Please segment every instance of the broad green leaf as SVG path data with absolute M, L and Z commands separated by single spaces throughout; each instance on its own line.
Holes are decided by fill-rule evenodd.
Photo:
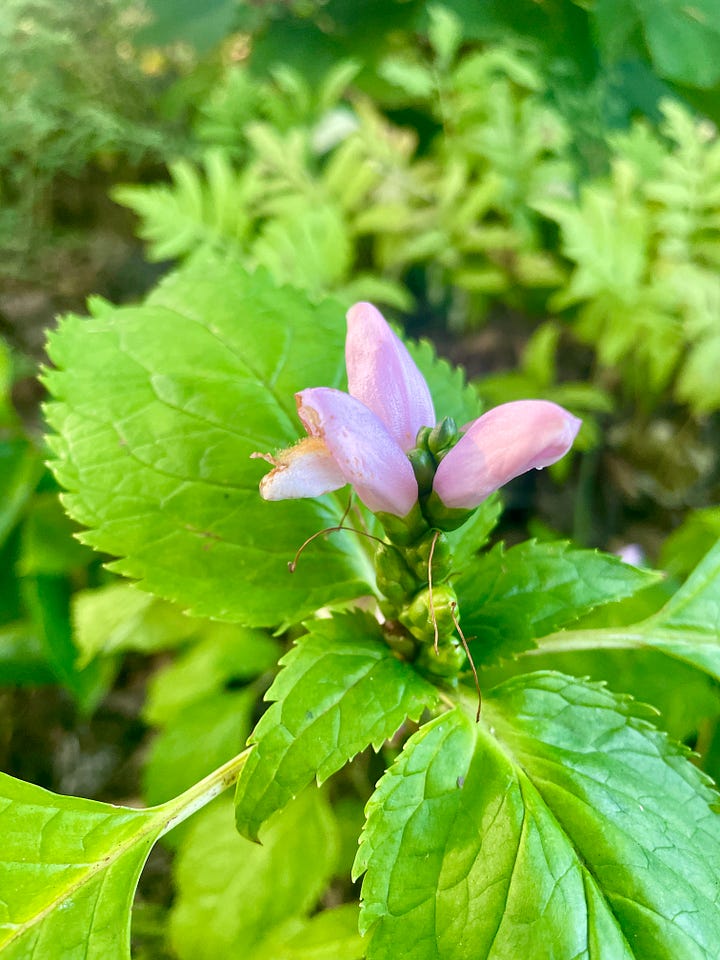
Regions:
M 294 575 L 288 574 L 287 563 L 308 535 L 336 523 L 343 509 L 333 498 L 275 503 L 262 502 L 257 486 L 268 465 L 250 458 L 253 451 L 270 452 L 293 443 L 303 432 L 295 412 L 294 392 L 310 385 L 341 386 L 344 378 L 342 309 L 331 301 L 312 307 L 302 294 L 276 287 L 265 274 L 248 275 L 236 266 L 201 258 L 166 279 L 143 306 L 118 309 L 100 318 L 66 317 L 49 341 L 49 350 L 57 369 L 46 374 L 54 399 L 47 416 L 58 435 L 50 439 L 57 458 L 52 466 L 67 493 L 64 502 L 71 515 L 90 530 L 82 538 L 94 547 L 119 557 L 111 569 L 140 581 L 145 590 L 188 604 L 194 613 L 270 626 L 368 591 L 362 582 L 373 574 L 357 540 L 342 536 L 315 543 Z
M 417 720 L 425 708 L 434 705 L 438 697 L 435 688 L 419 676 L 410 665 L 397 659 L 384 641 L 377 622 L 371 615 L 356 613 L 308 623 L 309 631 L 281 661 L 285 666 L 266 695 L 273 703 L 260 720 L 250 740 L 256 744 L 237 789 L 236 816 L 239 831 L 255 839 L 261 824 L 315 778 L 321 783 L 369 744 L 378 750 L 384 741 L 393 735 L 407 718 Z
M 704 88 L 713 87 L 720 78 L 720 26 L 717 7 L 714 0 L 695 0 L 690 6 L 679 0 L 664 0 L 657 2 L 650 0 L 632 0 L 643 24 L 643 30 L 653 63 L 660 76 L 679 83 Z
M 557 652 L 588 649 L 639 648 L 652 648 L 700 669 L 716 680 L 720 680 L 720 544 L 715 544 L 685 583 L 657 613 L 637 623 L 625 626 L 583 630 L 569 630 L 543 638 L 539 645 L 543 652 Z
M 704 777 L 676 747 L 646 721 L 648 711 L 597 686 L 554 673 L 524 675 L 501 686 L 486 697 L 479 725 L 458 708 L 433 720 L 409 740 L 401 756 L 382 779 L 368 807 L 368 820 L 356 862 L 355 873 L 364 873 L 361 927 L 372 932 L 368 960 L 464 960 L 469 956 L 495 960 L 525 956 L 545 960 L 576 960 L 581 957 L 609 960 L 711 960 L 716 956 L 720 927 L 720 822 L 714 808 L 717 798 Z
M 153 809 L 139 810 L 54 794 L 0 773 L 0 828 L 3 840 L 0 856 L 0 954 L 4 960 L 41 960 L 62 956 L 63 960 L 130 960 L 130 909 L 140 871 L 157 837 L 211 800 L 234 780 L 245 757 L 241 755 L 178 798 Z
M 616 690 L 655 707 L 659 712 L 654 722 L 661 729 L 680 742 L 695 742 L 699 733 L 720 716 L 720 688 L 713 679 L 690 665 L 680 661 L 673 662 L 669 675 L 667 656 L 654 649 L 592 649 L 574 650 L 563 653 L 544 654 L 535 650 L 531 661 L 521 658 L 483 671 L 483 687 L 487 689 L 528 670 L 530 663 L 534 671 L 555 670 L 580 678 L 600 682 L 611 676 Z
M 463 628 L 466 636 L 473 638 L 471 649 L 476 662 L 488 663 L 517 654 L 535 645 L 535 639 L 571 622 L 595 607 L 621 599 L 655 582 L 660 575 L 624 564 L 616 557 L 590 550 L 573 549 L 566 542 L 541 542 L 529 541 L 507 550 L 500 543 L 488 553 L 468 563 L 455 582 Z
M 335 826 L 329 806 L 317 789 L 309 789 L 299 796 L 261 832 L 262 846 L 236 834 L 232 822 L 231 802 L 221 801 L 203 813 L 191 827 L 182 844 L 176 867 L 177 892 L 170 923 L 172 945 L 180 960 L 215 960 L 227 957 L 248 957 L 278 925 L 305 914 L 313 907 L 333 872 L 336 850 Z

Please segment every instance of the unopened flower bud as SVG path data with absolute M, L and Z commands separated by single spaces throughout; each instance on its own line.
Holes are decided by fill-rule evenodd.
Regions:
M 458 438 L 458 430 L 454 419 L 449 416 L 445 416 L 431 431 L 428 438 L 428 447 L 432 454 L 438 459 L 442 459 L 442 456 L 450 450 Z
M 399 606 L 407 600 L 418 588 L 419 582 L 408 567 L 400 551 L 392 545 L 382 543 L 378 546 L 375 556 L 375 564 L 377 585 L 381 592 L 394 604 Z
M 437 626 L 438 637 L 444 639 L 452 635 L 455 627 L 453 616 L 457 603 L 456 593 L 448 584 L 433 588 L 432 595 L 428 588 L 421 590 L 399 616 L 400 621 L 415 638 L 426 644 L 433 645 Z
M 436 468 L 436 464 L 430 452 L 426 449 L 416 447 L 409 451 L 407 455 L 413 469 L 414 474 L 417 481 L 419 495 L 423 495 L 431 491 Z

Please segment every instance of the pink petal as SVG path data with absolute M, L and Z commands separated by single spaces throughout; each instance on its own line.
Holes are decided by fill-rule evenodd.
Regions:
M 322 440 L 333 457 L 346 482 L 351 484 L 364 504 L 373 512 L 386 512 L 402 517 L 408 513 L 418 499 L 418 487 L 410 462 L 381 421 L 358 400 L 343 392 L 329 388 L 320 387 L 305 390 L 296 394 L 299 416 L 310 435 Z
M 278 500 L 318 496 L 337 489 L 345 485 L 346 481 L 335 462 L 330 452 L 322 441 L 313 437 L 309 437 L 299 441 L 296 445 L 273 456 L 258 453 L 252 454 L 252 458 L 262 458 L 274 465 L 274 469 L 261 480 L 260 487 L 261 496 L 267 500 Z
M 405 346 L 388 325 L 379 311 L 372 304 L 362 302 L 353 306 L 347 314 L 346 363 L 350 394 L 361 402 L 380 418 L 396 442 L 406 452 L 415 446 L 415 438 L 421 426 L 435 426 L 435 413 L 428 386 Z
M 563 408 L 551 402 L 530 400 L 506 403 L 489 411 L 469 425 L 463 437 L 441 462 L 434 478 L 433 489 L 447 507 L 472 509 L 509 480 L 533 468 L 539 469 L 557 461 L 569 451 L 582 422 Z

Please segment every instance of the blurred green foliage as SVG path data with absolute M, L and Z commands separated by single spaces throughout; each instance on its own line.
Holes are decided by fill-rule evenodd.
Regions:
M 502 307 L 522 316 L 523 346 L 516 371 L 485 376 L 478 386 L 486 403 L 543 395 L 584 416 L 580 499 L 588 464 L 602 472 L 597 482 L 637 505 L 663 533 L 686 517 L 664 544 L 659 561 L 674 577 L 684 578 L 718 537 L 717 412 L 720 408 L 720 140 L 720 30 L 714 1 L 649 3 L 636 0 L 476 2 L 408 0 L 293 0 L 272 2 L 147 0 L 144 8 L 126 0 L 3 0 L 0 23 L 0 277 L 37 277 L 43 248 L 70 234 L 84 242 L 86 207 L 68 209 L 64 197 L 68 181 L 84 194 L 93 175 L 114 186 L 113 199 L 134 211 L 150 259 L 161 262 L 188 257 L 204 246 L 319 297 L 330 291 L 346 302 L 368 298 L 401 314 L 417 313 L 458 331 L 477 330 Z M 149 802 L 163 800 L 240 749 L 277 656 L 277 643 L 265 634 L 199 620 L 116 581 L 76 538 L 43 464 L 45 450 L 15 412 L 10 392 L 24 361 L 0 342 L 0 682 L 7 686 L 61 684 L 86 715 L 98 705 L 129 653 L 155 659 L 143 720 L 154 737 L 146 746 L 142 783 Z M 197 838 L 215 835 L 218 810 L 211 808 L 180 843 L 179 891 L 170 934 L 177 956 L 195 954 L 196 858 L 212 856 Z M 291 926 L 268 930 L 258 954 L 295 957 L 291 943 L 315 923 L 320 951 L 336 938 L 350 958 L 357 949 L 353 917 L 327 910 L 307 920 L 312 904 L 298 902 Z M 720 769 L 720 737 L 713 733 L 717 694 L 688 667 L 687 686 L 698 714 L 671 724 L 675 733 L 707 749 L 709 766 Z M 332 823 L 333 836 L 359 815 L 363 792 L 380 771 L 363 758 L 337 790 Z M 236 892 L 219 880 L 202 892 L 208 911 L 236 913 Z M 215 862 L 232 870 L 241 853 L 219 832 Z M 636 676 L 618 654 L 627 689 L 647 690 L 648 671 Z M 145 938 L 155 943 L 165 919 L 148 910 Z M 326 906 L 352 897 L 336 882 L 325 895 Z M 602 542 L 606 531 L 576 523 L 576 531 Z M 573 672 L 594 673 L 596 664 L 577 655 Z M 650 662 L 651 683 L 660 691 L 667 675 Z M 624 519 L 609 518 L 606 526 L 630 539 Z M 319 892 L 333 867 L 319 864 Z M 264 904 L 258 918 L 271 925 L 272 904 Z

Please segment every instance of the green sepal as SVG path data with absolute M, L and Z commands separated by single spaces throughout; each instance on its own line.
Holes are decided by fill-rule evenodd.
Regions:
M 386 512 L 377 512 L 375 515 L 382 526 L 391 542 L 400 546 L 406 546 L 415 542 L 428 531 L 428 524 L 417 501 L 406 516 L 401 518 Z
M 448 508 L 434 490 L 423 500 L 422 511 L 428 525 L 432 528 L 444 531 L 452 531 L 460 527 L 470 519 L 476 508 L 470 510 L 457 508 Z
M 406 549 L 405 558 L 408 566 L 421 582 L 429 582 L 429 575 L 431 571 L 433 582 L 437 583 L 449 575 L 452 562 L 452 553 L 450 544 L 445 534 L 438 531 L 430 531 L 412 545 Z M 430 566 L 430 558 L 432 550 L 432 563 Z

